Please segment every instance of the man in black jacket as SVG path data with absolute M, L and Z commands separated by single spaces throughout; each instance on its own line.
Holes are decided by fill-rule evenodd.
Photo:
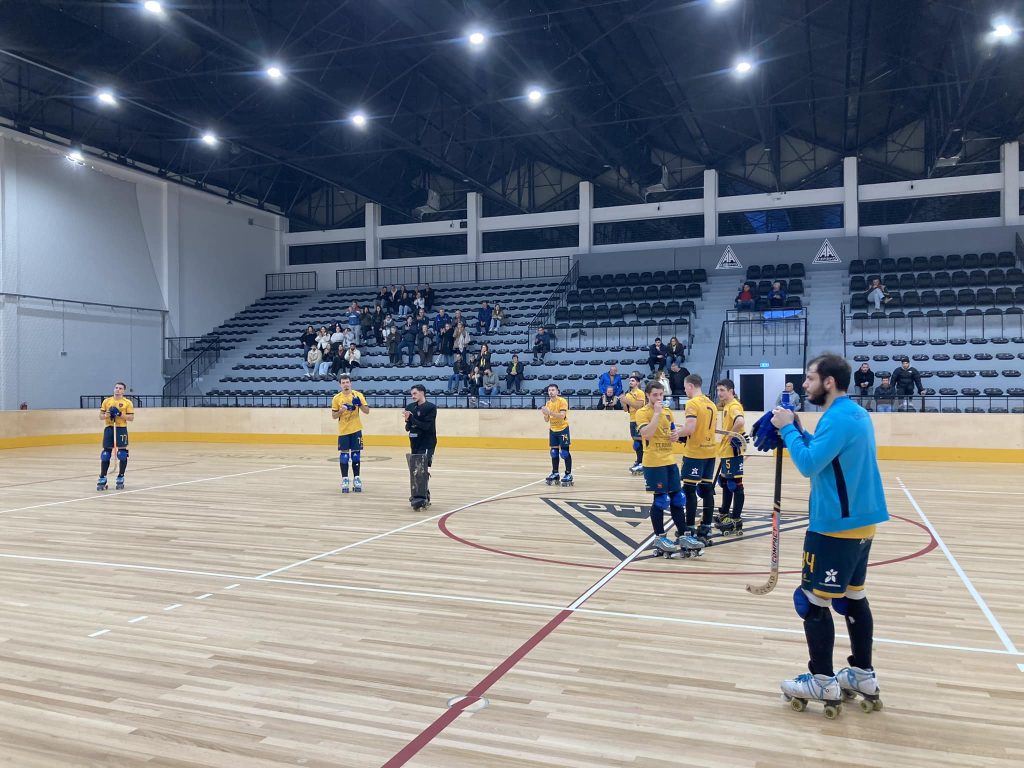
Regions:
M 684 366 L 680 366 L 679 362 L 673 362 L 668 375 L 669 384 L 675 403 L 673 407 L 677 409 L 681 408 L 682 399 L 685 394 L 684 390 L 685 378 L 690 375 L 690 371 Z
M 864 362 L 854 374 L 855 393 L 860 404 L 865 407 L 870 400 L 872 387 L 874 386 L 875 376 L 868 363 Z
M 875 400 L 875 410 L 880 413 L 885 412 L 892 412 L 897 394 L 895 388 L 891 385 L 889 376 L 883 375 L 879 386 L 875 388 L 873 395 Z
M 411 492 L 410 503 L 414 509 L 421 509 L 430 505 L 429 473 L 422 465 L 424 460 L 414 458 L 420 456 L 425 456 L 426 467 L 430 467 L 437 442 L 436 425 L 437 407 L 426 400 L 426 388 L 421 384 L 415 384 L 410 388 L 411 403 L 406 404 L 403 414 L 406 429 L 409 434 L 410 446 L 410 455 L 409 460 L 411 484 Z
M 661 337 L 655 339 L 655 342 L 649 348 L 649 357 L 648 362 L 652 375 L 656 370 L 665 370 L 667 348 L 662 345 Z
M 901 363 L 900 367 L 895 369 L 891 378 L 892 385 L 894 386 L 898 394 L 903 400 L 902 406 L 906 408 L 910 407 L 910 398 L 913 394 L 916 387 L 918 394 L 923 394 L 924 389 L 921 380 L 920 372 L 910 364 L 910 360 L 905 358 Z

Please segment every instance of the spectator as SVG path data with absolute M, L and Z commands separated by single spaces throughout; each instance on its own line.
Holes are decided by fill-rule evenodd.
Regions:
M 781 284 L 778 280 L 772 283 L 772 287 L 767 296 L 770 308 L 784 308 L 787 294 L 781 287 Z
M 339 324 L 335 324 L 334 329 L 329 338 L 331 344 L 336 345 L 342 341 L 343 337 L 342 326 Z
M 375 298 L 376 303 L 380 306 L 387 307 L 390 301 L 390 296 L 387 287 L 381 286 Z
M 497 374 L 495 374 L 490 366 L 487 366 L 483 372 L 479 394 L 480 397 L 490 397 L 499 394 L 499 380 Z
M 648 363 L 652 374 L 658 370 L 664 370 L 666 366 L 667 350 L 663 345 L 660 336 L 655 341 L 649 348 L 649 354 Z
M 756 293 L 749 283 L 743 283 L 735 299 L 734 303 L 735 309 L 749 311 L 755 309 Z
M 319 364 L 317 372 L 320 376 L 328 375 L 332 365 L 337 355 L 337 347 L 332 345 L 322 352 L 321 362 Z
M 685 378 L 690 375 L 689 370 L 678 362 L 672 362 L 668 377 L 668 382 L 671 392 L 674 392 L 675 408 L 680 409 L 682 406 L 682 397 L 684 393 L 684 388 Z
M 453 318 L 452 322 L 453 326 L 457 326 L 461 324 L 466 326 L 466 322 L 463 318 L 461 309 L 457 309 Z
M 433 364 L 434 335 L 427 323 L 420 326 L 421 332 L 417 340 L 418 350 L 420 357 L 420 364 L 424 366 Z
M 504 311 L 501 307 L 500 303 L 496 303 L 491 314 L 490 326 L 488 327 L 489 332 L 494 332 L 501 329 L 504 318 Z
M 311 347 L 317 344 L 317 336 L 312 325 L 308 325 L 304 333 L 300 337 L 300 343 L 303 348 L 303 358 L 305 358 Z
M 413 291 L 406 289 L 403 285 L 402 294 L 402 301 L 406 316 L 415 314 L 417 308 L 416 308 L 414 303 L 415 295 Z
M 491 353 L 488 344 L 483 343 L 480 348 L 477 364 L 481 371 L 491 367 Z
M 444 326 L 450 322 L 450 318 L 446 313 L 444 307 L 438 309 L 438 311 L 434 319 L 434 327 L 435 333 L 439 333 Z
M 485 299 L 482 303 L 480 308 L 477 313 L 477 331 L 482 334 L 488 330 L 492 314 L 492 310 L 487 301 Z
M 467 328 L 461 324 L 456 324 L 454 334 L 454 348 L 456 352 L 465 355 L 471 342 L 471 338 Z
M 372 315 L 372 328 L 377 345 L 384 345 L 384 328 L 388 326 L 385 322 L 386 315 L 381 305 L 379 303 L 375 308 Z
M 866 296 L 868 300 L 874 303 L 875 311 L 880 311 L 882 303 L 889 303 L 892 299 L 886 288 L 879 278 L 873 278 L 869 287 L 866 292 Z
M 855 394 L 863 408 L 866 406 L 870 399 L 875 380 L 875 375 L 867 362 L 864 362 L 854 374 Z
M 389 328 L 386 338 L 386 345 L 391 365 L 397 365 L 400 361 L 400 355 L 398 349 L 400 338 L 397 327 L 393 323 Z
M 429 283 L 427 283 L 422 292 L 426 311 L 431 311 L 433 307 L 435 299 L 435 292 L 431 287 Z
M 347 315 L 348 324 L 349 328 L 352 332 L 354 340 L 358 341 L 360 337 L 360 308 L 357 302 L 352 302 L 349 308 Z
M 924 390 L 919 371 L 910 365 L 910 359 L 904 358 L 899 368 L 895 369 L 891 377 L 891 381 L 896 390 L 898 395 L 904 400 L 902 404 L 905 408 L 910 406 L 909 398 L 913 395 L 915 388 L 919 394 L 923 394 Z
M 522 393 L 522 385 L 525 375 L 525 371 L 524 367 L 519 361 L 518 354 L 513 354 L 511 361 L 506 368 L 506 389 L 509 394 L 514 391 L 517 395 Z
M 471 395 L 476 396 L 479 392 L 482 385 L 482 374 L 478 366 L 473 366 L 468 376 L 468 385 Z
M 666 348 L 667 352 L 666 363 L 669 368 L 675 362 L 683 363 L 685 359 L 685 349 L 683 345 L 676 336 L 672 336 Z
M 345 370 L 344 347 L 339 346 L 335 348 L 335 352 L 329 372 L 332 377 L 336 379 L 341 372 Z
M 454 361 L 452 367 L 452 373 L 449 377 L 448 382 L 448 390 L 453 392 L 458 393 L 462 390 L 463 386 L 468 386 L 467 372 L 468 370 L 465 362 L 461 354 L 457 353 L 454 356 Z
M 342 349 L 347 349 L 351 343 L 355 342 L 355 338 L 352 329 L 346 326 L 342 326 L 341 338 L 340 343 Z
M 664 397 L 666 398 L 666 402 L 671 402 L 672 391 L 671 388 L 667 373 L 663 368 L 654 375 L 654 380 L 664 388 Z
M 609 386 L 604 389 L 604 390 L 597 407 L 598 410 L 619 410 L 619 395 L 622 393 L 615 394 L 613 387 Z
M 533 350 L 534 355 L 533 364 L 537 365 L 544 363 L 544 355 L 551 351 L 551 342 L 550 337 L 546 334 L 546 330 L 543 326 L 538 328 L 534 341 Z
M 390 314 L 397 315 L 399 311 L 401 295 L 395 285 L 389 286 L 387 307 Z
M 400 317 L 404 317 L 411 312 L 411 301 L 404 286 L 397 294 L 397 315 Z
M 425 313 L 425 301 L 420 292 L 416 291 L 413 298 L 413 307 L 415 311 L 423 310 Z
M 408 355 L 408 365 L 412 366 L 417 343 L 417 328 L 413 325 L 411 317 L 406 317 L 405 324 L 401 329 L 398 349 L 400 358 L 404 350 Z
M 359 319 L 360 339 L 364 345 L 370 343 L 373 336 L 373 317 L 371 313 L 370 308 L 367 306 L 362 308 Z
M 316 346 L 322 351 L 329 347 L 331 343 L 331 336 L 324 325 L 321 327 L 316 336 Z
M 798 411 L 800 408 L 801 399 L 798 393 L 795 392 L 795 388 L 793 382 L 786 381 L 784 389 L 777 398 L 776 407 L 780 407 L 787 403 L 790 410 Z
M 306 360 L 306 378 L 311 377 L 317 373 L 320 364 L 322 360 L 322 352 L 320 346 L 317 345 L 310 348 Z
M 361 352 L 353 342 L 344 353 L 344 363 L 343 370 L 347 371 L 351 373 L 355 368 L 361 366 Z
M 895 387 L 890 382 L 890 376 L 882 374 L 880 386 L 876 387 L 873 394 L 875 399 L 875 410 L 880 413 L 885 412 L 892 412 L 897 394 Z
M 612 365 L 607 372 L 601 374 L 598 383 L 598 388 L 602 393 L 611 387 L 614 395 L 617 397 L 623 393 L 623 384 L 616 365 Z
M 454 361 L 454 330 L 449 322 L 445 322 L 437 335 L 438 347 L 438 351 L 442 358 L 445 365 L 452 365 Z
M 479 367 L 478 364 L 478 357 L 476 353 L 470 351 L 465 354 L 465 359 L 467 366 L 467 370 L 470 370 L 475 367 Z

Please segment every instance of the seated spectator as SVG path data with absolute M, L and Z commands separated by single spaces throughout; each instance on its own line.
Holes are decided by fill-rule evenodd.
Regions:
M 480 397 L 488 396 L 489 397 L 499 394 L 499 378 L 489 366 L 484 369 L 481 380 L 481 384 L 478 392 Z
M 614 392 L 613 387 L 609 386 L 604 389 L 604 390 L 597 407 L 598 410 L 617 410 L 620 408 L 619 401 L 619 395 Z
M 345 348 L 340 346 L 335 348 L 335 352 L 329 372 L 332 377 L 337 378 L 339 374 L 345 370 L 345 363 L 344 354 Z
M 689 370 L 678 362 L 673 362 L 668 373 L 668 382 L 671 392 L 675 392 L 674 399 L 675 404 L 673 407 L 678 409 L 682 408 L 682 401 L 684 393 L 684 388 L 685 378 L 690 375 Z
M 398 346 L 399 358 L 404 351 L 408 356 L 408 365 L 412 367 L 416 350 L 418 334 L 416 327 L 413 325 L 411 317 L 406 317 L 405 323 L 400 332 L 400 338 Z
M 328 375 L 332 365 L 337 355 L 337 350 L 338 348 L 332 345 L 322 352 L 321 362 L 319 364 L 317 372 L 320 376 Z
M 386 307 L 389 313 L 398 316 L 401 300 L 401 294 L 395 285 L 390 285 L 388 292 L 388 300 Z
M 682 364 L 685 360 L 685 349 L 683 345 L 676 336 L 672 336 L 666 348 L 667 349 L 666 356 L 667 366 L 670 368 L 674 361 Z
M 416 312 L 421 310 L 425 312 L 425 301 L 420 291 L 416 291 L 413 298 L 413 308 Z
M 787 294 L 781 287 L 781 283 L 778 281 L 773 282 L 772 287 L 767 296 L 770 307 L 774 309 L 777 308 L 784 308 Z
M 672 390 L 668 376 L 666 371 L 663 369 L 654 374 L 654 381 L 658 382 L 664 389 L 665 402 L 671 402 Z
M 434 318 L 434 327 L 435 333 L 439 333 L 444 326 L 445 325 L 450 323 L 451 318 L 446 313 L 444 307 L 438 309 L 438 311 Z
M 878 412 L 892 412 L 897 394 L 896 388 L 890 382 L 890 376 L 882 374 L 881 378 L 881 382 L 879 386 L 875 388 L 873 395 L 875 399 L 875 410 Z
M 351 328 L 342 326 L 341 339 L 339 343 L 343 349 L 347 349 L 350 345 L 356 341 L 354 334 Z
M 404 287 L 398 292 L 397 303 L 397 313 L 398 317 L 404 317 L 410 314 L 412 309 L 412 298 Z
M 869 301 L 873 302 L 875 311 L 880 311 L 882 304 L 891 302 L 891 297 L 886 287 L 879 278 L 874 278 L 871 283 L 866 292 L 866 296 Z
M 428 324 L 421 325 L 421 332 L 417 340 L 417 346 L 420 357 L 420 364 L 425 366 L 434 364 L 433 363 L 434 335 Z
M 311 347 L 317 344 L 317 336 L 312 325 L 308 325 L 304 333 L 300 337 L 300 343 L 303 348 L 303 357 L 304 361 Z
M 474 396 L 478 394 L 482 385 L 482 381 L 483 375 L 478 366 L 473 366 L 468 376 L 468 384 L 470 393 Z
M 376 294 L 375 300 L 379 306 L 387 306 L 390 300 L 388 289 L 383 285 L 379 290 L 377 296 Z
M 511 362 L 506 366 L 506 389 L 509 394 L 514 391 L 517 395 L 522 393 L 522 385 L 525 375 L 525 367 L 519 362 L 519 358 L 517 354 L 513 354 Z
M 344 353 L 344 363 L 343 370 L 352 373 L 356 367 L 361 367 L 361 352 L 353 342 Z
M 325 326 L 322 325 L 316 336 L 316 346 L 322 351 L 330 346 L 331 342 L 331 335 Z
M 450 323 L 445 322 L 437 335 L 437 345 L 438 353 L 441 357 L 444 364 L 449 366 L 453 364 L 454 360 L 454 330 Z
M 734 303 L 735 309 L 749 311 L 754 310 L 756 298 L 756 293 L 749 283 L 743 283 L 735 299 Z
M 320 364 L 322 360 L 322 352 L 320 346 L 317 345 L 310 348 L 306 360 L 306 377 L 311 377 L 317 373 Z
M 863 362 L 857 371 L 854 372 L 855 396 L 862 406 L 866 407 L 870 399 L 875 380 L 875 375 L 867 362 Z
M 480 349 L 476 364 L 482 371 L 491 366 L 491 353 L 488 344 L 483 343 L 480 348 Z
M 471 343 L 471 338 L 468 330 L 463 324 L 456 324 L 454 332 L 454 342 L 453 346 L 456 352 L 465 355 Z
M 398 346 L 400 341 L 400 335 L 396 326 L 393 323 L 389 328 L 385 341 L 391 365 L 397 365 L 400 361 L 400 354 L 398 350 Z
M 364 345 L 371 343 L 373 336 L 373 317 L 369 306 L 362 307 L 359 320 L 360 339 Z
M 487 301 L 483 301 L 477 315 L 477 329 L 478 333 L 485 333 L 488 329 L 490 324 L 492 313 L 492 309 Z
M 544 327 L 539 327 L 535 336 L 533 348 L 534 359 L 533 364 L 537 365 L 543 363 L 544 357 L 551 349 L 551 340 Z
M 454 361 L 452 367 L 452 373 L 449 377 L 448 382 L 448 390 L 453 392 L 458 393 L 466 386 L 468 386 L 468 369 L 464 360 L 461 354 L 457 353 L 454 356 Z
M 360 319 L 361 311 L 358 302 L 352 302 L 348 310 L 347 315 L 348 326 L 351 331 L 353 336 L 353 340 L 358 341 L 360 337 Z
M 652 374 L 658 370 L 664 370 L 666 366 L 667 354 L 667 349 L 663 346 L 660 336 L 655 341 L 649 348 L 649 354 L 648 363 Z
M 426 311 L 432 311 L 435 299 L 435 292 L 428 282 L 423 289 L 422 294 Z
M 797 411 L 800 409 L 801 399 L 798 393 L 795 392 L 795 388 L 793 382 L 786 382 L 784 389 L 777 398 L 776 407 L 784 406 L 788 407 L 792 410 Z
M 334 332 L 330 335 L 330 341 L 332 345 L 336 345 L 344 341 L 344 336 L 341 324 L 335 324 L 334 328 Z
M 489 332 L 494 332 L 501 329 L 504 318 L 504 312 L 501 307 L 500 303 L 496 303 L 492 311 L 490 325 L 488 329 Z
M 620 396 L 623 392 L 623 386 L 621 377 L 618 372 L 617 366 L 612 365 L 607 372 L 601 374 L 598 383 L 598 389 L 603 392 L 609 388 L 611 388 L 615 396 Z

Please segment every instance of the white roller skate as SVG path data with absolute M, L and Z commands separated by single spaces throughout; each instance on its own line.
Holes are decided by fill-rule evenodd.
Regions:
M 643 475 L 643 465 L 639 462 L 635 462 L 629 469 L 630 473 L 634 476 Z
M 680 556 L 685 558 L 694 557 L 702 557 L 706 546 L 704 542 L 698 538 L 688 533 L 677 536 L 676 543 L 680 549 Z
M 350 491 L 350 481 L 348 477 L 343 478 L 341 486 L 341 492 L 344 494 L 348 494 Z
M 556 471 L 548 475 L 545 479 L 545 483 L 550 486 L 556 484 L 560 482 L 560 474 Z
M 361 493 L 363 487 L 362 482 L 360 477 L 355 477 L 353 481 L 352 488 L 353 492 L 357 493 Z
M 107 479 L 104 475 L 98 478 L 96 490 L 99 491 L 103 491 L 107 490 Z
M 652 544 L 652 549 L 655 556 L 675 557 L 680 551 L 680 547 L 667 536 L 663 534 L 654 538 Z
M 567 472 L 561 479 L 561 486 L 565 487 L 574 486 L 574 479 L 572 474 Z
M 837 718 L 842 710 L 842 704 L 843 692 L 837 679 L 824 675 L 814 675 L 810 673 L 804 673 L 792 679 L 782 681 L 780 685 L 783 700 L 789 703 L 791 708 L 795 711 L 801 712 L 805 710 L 809 701 L 821 702 L 824 706 L 824 714 L 827 719 L 833 720 Z
M 860 708 L 866 713 L 882 710 L 883 706 L 880 696 L 880 691 L 874 670 L 867 670 L 857 667 L 847 667 L 840 670 L 836 677 L 842 691 L 844 699 L 851 700 L 861 697 L 859 704 Z
M 116 477 L 115 484 L 115 490 L 123 490 L 125 481 L 123 474 Z

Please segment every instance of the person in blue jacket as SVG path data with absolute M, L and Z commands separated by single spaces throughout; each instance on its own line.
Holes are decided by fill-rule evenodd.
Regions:
M 865 589 L 868 561 L 876 526 L 889 518 L 878 464 L 874 431 L 870 415 L 847 396 L 852 374 L 849 364 L 840 356 L 826 353 L 809 362 L 803 386 L 807 400 L 824 409 L 814 434 L 804 431 L 790 408 L 775 408 L 771 420 L 798 471 L 811 480 L 809 523 L 803 546 L 801 585 L 794 592 L 795 609 L 802 619 L 809 652 L 809 673 L 782 683 L 783 692 L 795 699 L 814 699 L 835 705 L 845 697 L 863 696 L 865 708 L 881 709 L 878 686 L 872 663 L 873 620 Z M 835 631 L 830 608 L 845 618 L 852 649 L 848 664 L 837 676 L 832 665 Z

